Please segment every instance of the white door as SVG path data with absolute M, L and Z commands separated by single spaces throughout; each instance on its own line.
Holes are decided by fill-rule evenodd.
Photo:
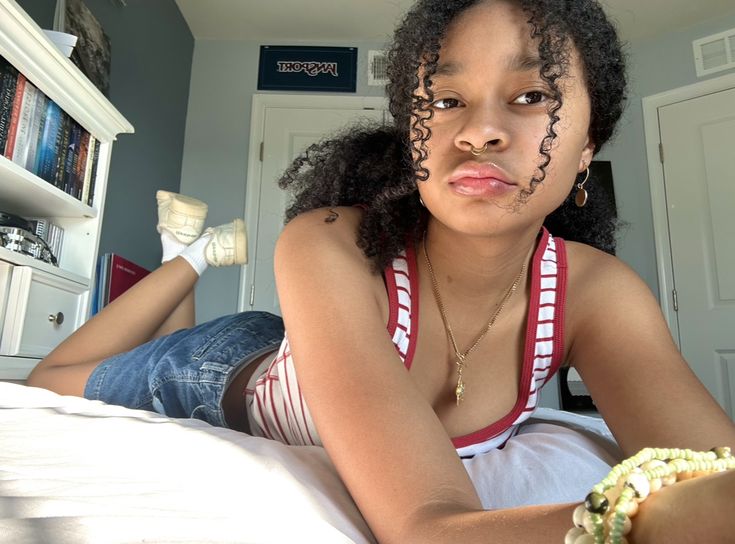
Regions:
M 273 254 L 276 240 L 282 228 L 288 194 L 277 187 L 277 180 L 294 159 L 309 145 L 360 119 L 365 119 L 382 123 L 386 114 L 383 109 L 366 109 L 358 108 L 334 109 L 328 108 L 266 107 L 264 114 L 262 163 L 257 191 L 250 191 L 254 188 L 249 184 L 247 198 L 258 194 L 257 220 L 248 216 L 248 235 L 250 243 L 250 258 L 244 286 L 248 291 L 248 298 L 245 302 L 245 309 L 262 310 L 281 315 L 276 291 L 273 270 Z M 249 213 L 253 213 L 253 207 L 249 206 Z
M 735 418 L 735 170 L 732 166 L 735 137 L 735 89 L 729 89 L 659 108 L 659 118 L 664 157 L 664 173 L 675 291 L 678 302 L 678 318 L 681 352 L 691 367 L 731 417 Z

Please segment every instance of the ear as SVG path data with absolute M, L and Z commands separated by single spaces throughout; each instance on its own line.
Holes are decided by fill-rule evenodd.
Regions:
M 588 136 L 584 147 L 583 147 L 578 168 L 578 172 L 583 173 L 592 161 L 595 149 L 595 145 L 592 141 Z

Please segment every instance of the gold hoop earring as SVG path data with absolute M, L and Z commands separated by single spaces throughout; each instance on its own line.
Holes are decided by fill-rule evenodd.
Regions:
M 583 181 L 576 184 L 577 190 L 575 197 L 575 203 L 577 207 L 583 207 L 587 204 L 588 194 L 583 185 L 588 181 L 590 174 L 590 170 L 588 166 L 586 169 L 586 174 Z
M 488 142 L 485 142 L 484 146 L 481 148 L 475 148 L 472 144 L 470 150 L 470 151 L 474 156 L 478 156 L 485 152 L 486 151 L 488 146 Z

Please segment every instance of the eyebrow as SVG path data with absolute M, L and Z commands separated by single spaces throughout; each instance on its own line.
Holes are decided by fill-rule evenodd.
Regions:
M 512 71 L 519 72 L 538 71 L 542 64 L 541 59 L 536 55 L 525 53 L 511 56 L 508 60 L 507 67 Z M 439 63 L 433 76 L 451 76 L 456 75 L 462 72 L 464 68 L 460 62 L 449 62 Z
M 519 55 L 515 55 L 509 59 L 507 65 L 511 70 L 523 72 L 530 71 L 536 71 L 542 66 L 542 62 L 539 56 L 527 53 L 524 53 Z
M 455 75 L 461 72 L 463 68 L 461 63 L 453 62 L 438 63 L 434 76 L 450 76 Z

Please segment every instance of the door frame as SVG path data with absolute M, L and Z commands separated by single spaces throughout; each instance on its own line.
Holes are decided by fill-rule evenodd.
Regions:
M 644 128 L 654 230 L 655 252 L 657 265 L 660 305 L 676 344 L 680 347 L 680 338 L 677 314 L 674 310 L 672 294 L 674 289 L 673 266 L 667 210 L 664 171 L 660 153 L 661 137 L 658 110 L 663 107 L 726 90 L 735 88 L 735 73 L 721 76 L 642 98 Z
M 260 156 L 261 143 L 264 135 L 266 109 L 270 107 L 302 109 L 388 109 L 386 97 L 362 96 L 279 94 L 272 93 L 264 94 L 257 93 L 252 95 L 250 131 L 245 199 L 245 222 L 248 235 L 249 255 L 248 264 L 243 266 L 240 276 L 240 283 L 238 291 L 238 311 L 246 311 L 251 309 L 250 301 L 251 287 L 254 283 L 254 257 L 257 252 L 258 230 L 258 213 L 260 205 L 260 183 L 262 168 Z

